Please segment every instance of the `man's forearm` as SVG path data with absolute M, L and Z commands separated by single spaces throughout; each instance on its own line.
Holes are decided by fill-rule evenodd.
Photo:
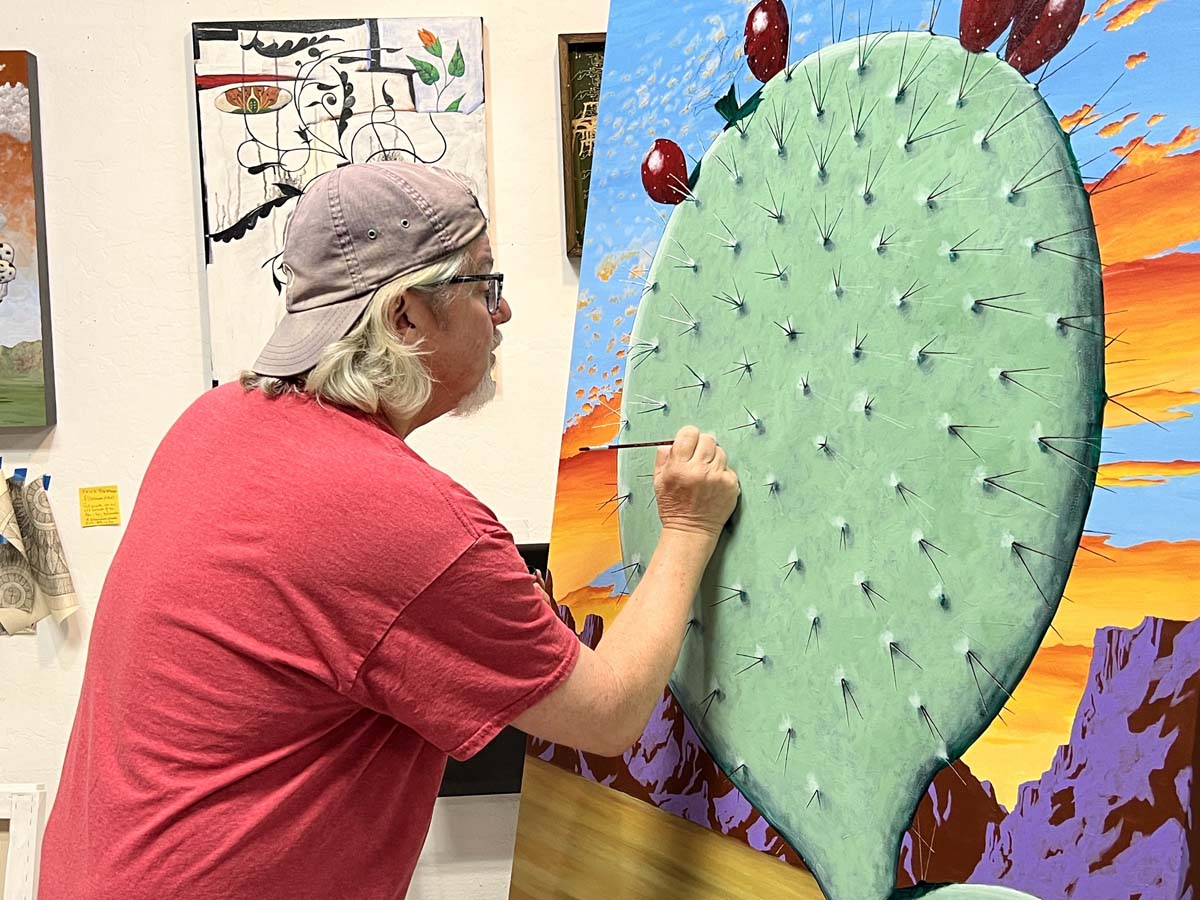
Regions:
M 692 605 L 705 569 L 716 546 L 717 537 L 706 532 L 664 529 L 653 555 L 637 587 L 611 626 L 606 628 L 596 654 L 610 665 L 619 684 L 617 695 L 621 708 L 617 713 L 631 743 L 643 729 L 676 663 Z

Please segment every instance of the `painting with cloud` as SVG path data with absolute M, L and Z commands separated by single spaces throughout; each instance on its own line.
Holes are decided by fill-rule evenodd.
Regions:
M 24 51 L 0 51 L 0 428 L 42 428 L 56 422 L 45 240 L 36 59 Z
M 1195 769 L 1200 711 L 1200 427 L 1200 342 L 1196 341 L 1200 252 L 1200 109 L 1189 89 L 1196 8 L 1170 0 L 867 0 L 856 2 L 613 0 L 550 557 L 562 616 L 594 647 L 634 593 L 659 532 L 651 487 L 652 449 L 581 453 L 580 447 L 670 438 L 685 423 L 716 433 L 742 478 L 743 498 L 694 602 L 676 669 L 643 737 L 619 760 L 533 740 L 527 764 L 512 895 L 599 897 L 620 877 L 655 897 L 777 896 L 860 900 L 928 896 L 1175 900 L 1200 896 L 1200 804 Z M 616 875 L 588 890 L 596 848 L 563 844 L 590 816 L 638 839 L 602 861 Z M 580 779 L 617 790 L 581 790 Z
M 340 165 L 377 160 L 399 160 L 446 167 L 471 178 L 486 205 L 487 188 L 482 19 L 429 17 L 417 19 L 349 19 L 204 22 L 192 25 L 204 216 L 209 360 L 214 381 L 231 381 L 253 362 L 283 311 L 284 272 L 279 260 L 286 223 L 296 202 L 314 178 Z

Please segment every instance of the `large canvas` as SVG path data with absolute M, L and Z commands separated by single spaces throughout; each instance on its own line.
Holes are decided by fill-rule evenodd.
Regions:
M 56 420 L 45 238 L 36 58 L 25 51 L 0 51 L 0 428 L 39 428 L 53 425 Z
M 487 174 L 482 21 L 478 18 L 427 18 L 415 19 L 341 19 L 298 21 L 240 21 L 196 23 L 193 29 L 204 216 L 208 329 L 211 371 L 215 381 L 233 380 L 253 362 L 283 311 L 283 273 L 278 258 L 288 217 L 309 183 L 319 175 L 345 163 L 392 159 L 442 166 L 463 173 L 476 185 L 486 212 Z
M 1200 709 L 1200 504 L 1200 345 L 1195 338 L 1200 285 L 1200 131 L 1187 38 L 1200 23 L 1194 6 L 1162 0 L 817 3 L 613 0 L 550 558 L 564 618 L 593 646 L 629 600 L 658 534 L 650 485 L 652 449 L 580 453 L 581 446 L 667 439 L 685 422 L 716 432 L 742 477 L 743 496 L 694 605 L 671 684 L 639 743 L 611 761 L 534 740 L 527 763 L 512 896 L 880 898 L 921 883 L 1001 886 L 1042 900 L 1200 897 L 1197 713 Z

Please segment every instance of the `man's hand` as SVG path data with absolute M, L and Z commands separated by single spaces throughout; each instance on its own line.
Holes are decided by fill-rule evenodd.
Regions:
M 558 606 L 553 594 L 553 581 L 552 574 L 548 569 L 544 576 L 540 570 L 535 570 L 534 575 L 535 585 L 541 592 L 545 601 L 550 607 L 557 617 L 558 614 Z
M 688 426 L 680 429 L 672 446 L 659 448 L 654 470 L 654 487 L 657 495 L 659 515 L 664 528 L 718 536 L 732 513 L 741 492 L 737 474 L 728 467 L 726 454 L 711 434 L 701 434 L 697 428 Z
M 581 646 L 574 669 L 562 685 L 514 721 L 519 729 L 543 739 L 607 756 L 620 756 L 642 734 L 674 667 L 701 578 L 739 496 L 738 479 L 712 435 L 703 435 L 695 428 L 682 428 L 670 449 L 660 447 L 653 477 L 664 529 L 654 551 L 621 615 L 605 626 L 604 637 L 595 651 Z M 553 604 L 550 580 L 535 575 L 534 581 Z

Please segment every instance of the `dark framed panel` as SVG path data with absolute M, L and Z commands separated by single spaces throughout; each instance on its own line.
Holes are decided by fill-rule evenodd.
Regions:
M 565 209 L 566 247 L 568 256 L 581 257 L 582 252 L 593 155 L 606 33 L 577 33 L 558 35 Z
M 527 736 L 516 728 L 510 727 L 504 730 L 488 745 L 471 759 L 461 762 L 449 759 L 438 796 L 469 796 L 516 793 L 520 792 Z M 548 544 L 525 544 L 517 547 L 529 570 L 547 571 Z

